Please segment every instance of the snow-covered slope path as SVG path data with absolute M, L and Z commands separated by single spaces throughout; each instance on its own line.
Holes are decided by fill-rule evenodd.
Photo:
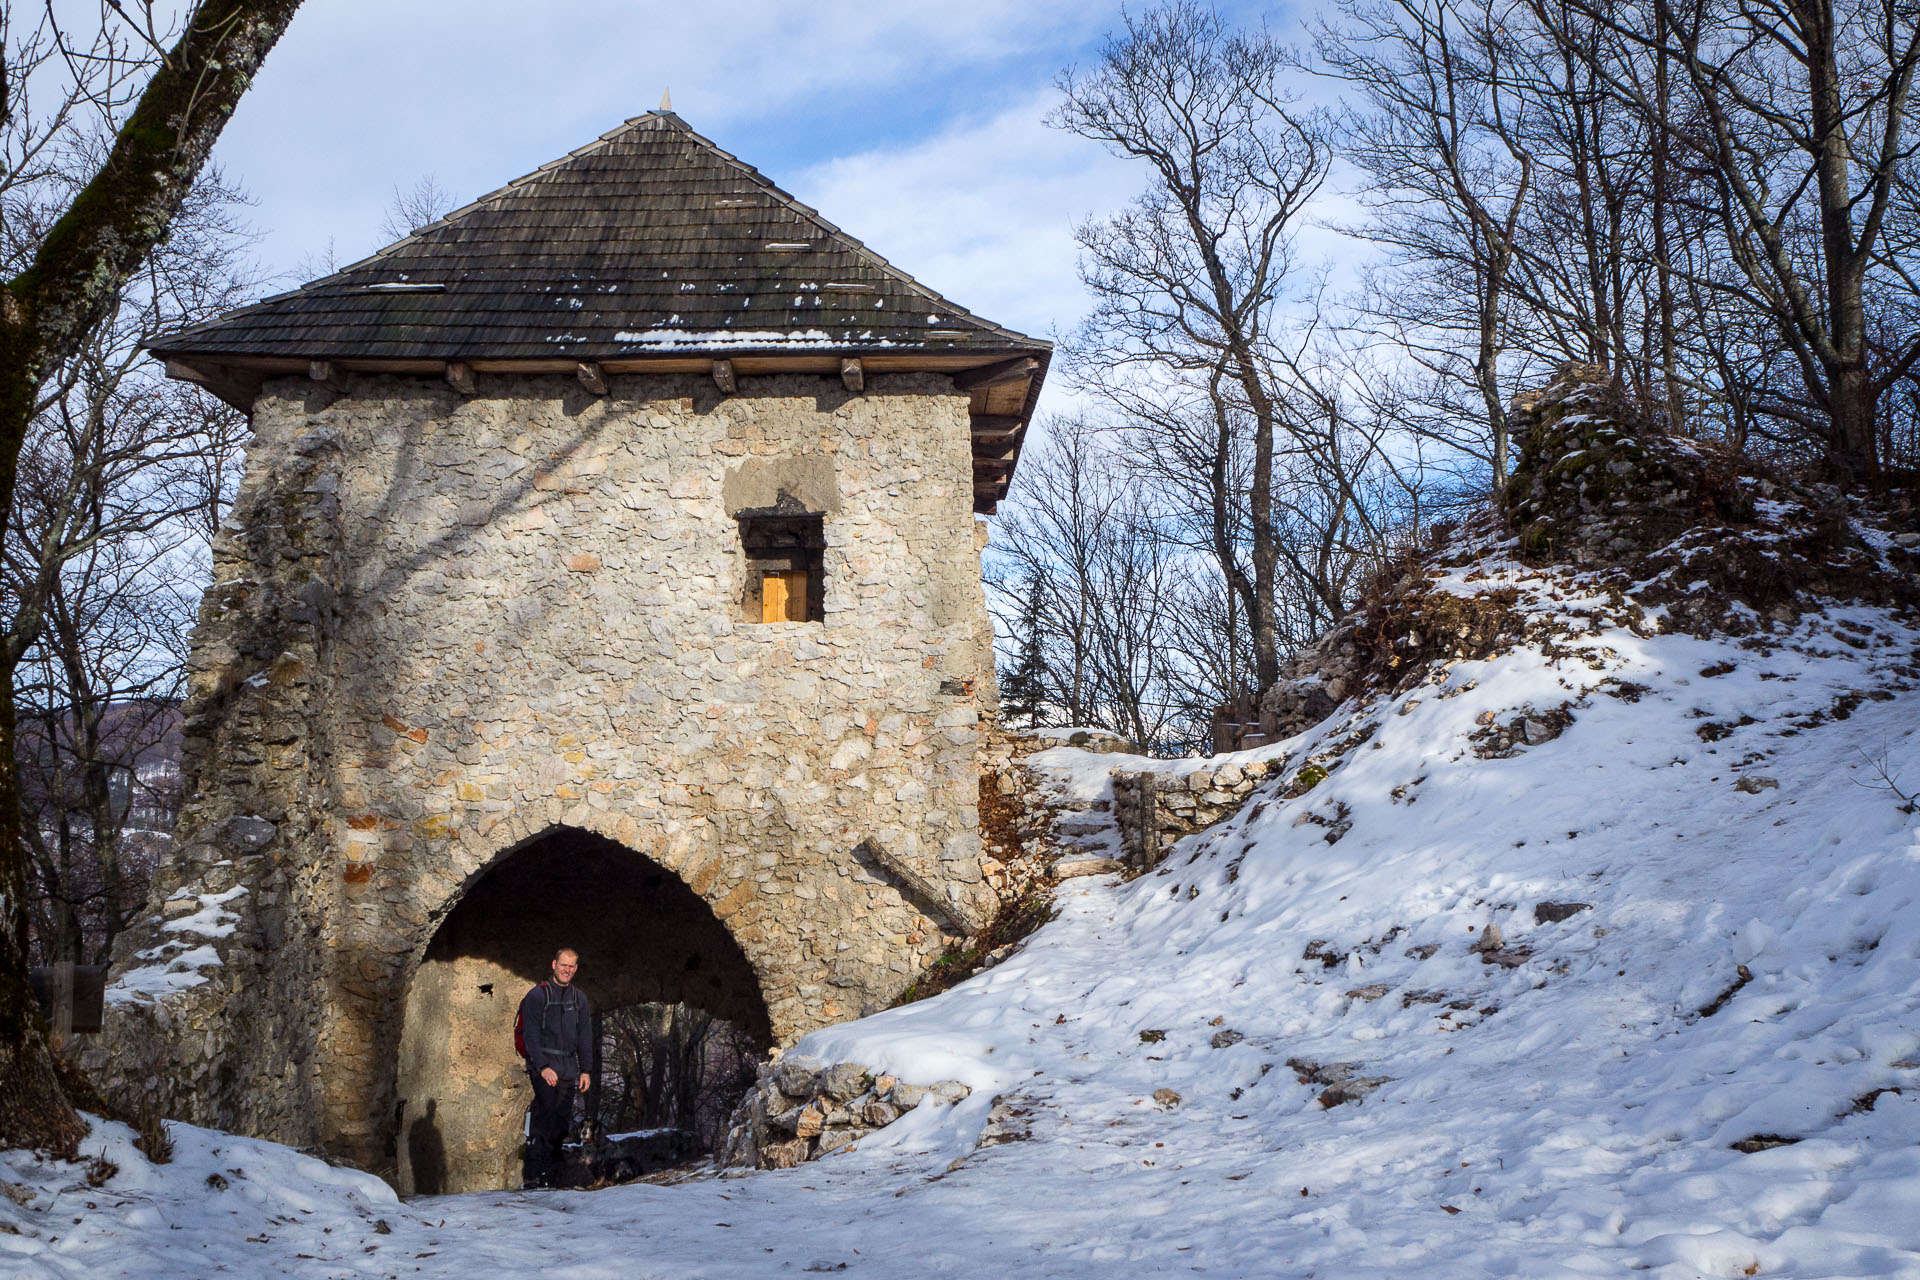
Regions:
M 1060 915 L 1008 961 L 937 999 L 813 1035 L 797 1052 L 976 1087 L 959 1108 L 924 1108 L 848 1151 L 788 1172 L 584 1193 L 470 1195 L 396 1204 L 378 1183 L 258 1144 L 182 1128 L 176 1164 L 146 1167 L 110 1124 L 95 1132 L 123 1170 L 103 1188 L 17 1152 L 1 1158 L 0 1272 L 42 1276 L 522 1274 L 583 1277 L 775 1276 L 829 1270 L 874 1276 L 1184 1274 L 1305 1277 L 1920 1276 L 1920 828 L 1881 773 L 1920 790 L 1915 635 L 1873 610 L 1834 610 L 1773 652 L 1677 636 L 1641 638 L 1624 629 L 1451 668 L 1444 684 L 1345 717 L 1266 756 L 1354 740 L 1340 768 L 1299 799 L 1269 797 L 1174 851 L 1159 871 L 1130 884 L 1077 880 L 1060 889 Z M 1476 756 L 1474 735 L 1564 706 L 1574 719 L 1558 737 L 1500 759 Z M 1145 763 L 1060 750 L 1038 757 L 1068 788 L 1098 789 L 1110 767 Z M 971 1150 L 996 1094 L 1025 1114 L 1029 1140 Z

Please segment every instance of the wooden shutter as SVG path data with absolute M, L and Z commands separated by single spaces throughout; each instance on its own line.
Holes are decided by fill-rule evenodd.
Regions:
M 786 621 L 788 592 L 784 572 L 768 571 L 762 577 L 762 622 Z
M 762 581 L 762 622 L 807 621 L 807 572 L 802 569 L 765 572 Z

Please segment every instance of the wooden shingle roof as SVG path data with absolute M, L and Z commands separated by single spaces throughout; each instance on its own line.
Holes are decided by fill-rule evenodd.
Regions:
M 248 408 L 266 376 L 304 371 L 319 379 L 354 370 L 436 374 L 469 389 L 473 373 L 575 370 L 586 385 L 603 390 L 605 373 L 709 371 L 727 391 L 737 376 L 786 371 L 838 372 L 856 389 L 867 371 L 947 371 L 974 394 L 977 508 L 989 511 L 1004 491 L 1052 346 L 994 324 L 916 282 L 667 111 L 649 112 L 333 275 L 150 343 L 174 372 Z

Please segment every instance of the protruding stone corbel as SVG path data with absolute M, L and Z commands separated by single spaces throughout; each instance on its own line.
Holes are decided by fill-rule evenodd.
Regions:
M 336 392 L 344 392 L 347 388 L 347 382 L 343 371 L 331 361 L 316 360 L 309 362 L 308 373 L 310 380 Z

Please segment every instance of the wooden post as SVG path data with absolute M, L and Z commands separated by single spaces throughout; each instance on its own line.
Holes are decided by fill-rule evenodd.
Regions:
M 62 960 L 51 966 L 50 1008 L 52 1028 L 52 1047 L 58 1052 L 64 1052 L 72 1037 L 73 1029 L 75 964 L 69 960 Z

